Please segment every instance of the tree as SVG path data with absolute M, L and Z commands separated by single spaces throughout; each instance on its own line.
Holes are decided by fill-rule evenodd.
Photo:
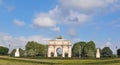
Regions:
M 25 50 L 24 50 L 20 48 L 19 47 L 20 57 L 26 56 L 25 55 Z
M 81 50 L 79 51 L 81 55 L 81 57 L 86 57 L 87 51 L 85 50 L 85 47 L 87 43 L 86 42 L 80 42 L 79 44 L 80 44 L 79 50 Z M 80 51 L 81 51 L 81 52 Z
M 0 55 L 7 55 L 9 50 L 7 47 L 0 46 Z
M 95 43 L 92 41 L 90 41 L 86 44 L 85 49 L 86 53 L 87 51 L 87 56 L 90 57 L 95 57 L 95 53 L 96 49 Z
M 80 45 L 79 44 L 78 42 L 74 44 L 72 49 L 73 55 L 73 56 L 77 57 L 75 56 L 79 56 L 79 50 L 78 50 Z
M 86 56 L 86 53 L 85 48 L 86 42 L 78 42 L 74 44 L 72 49 L 73 55 L 73 56 L 77 57 L 75 56 L 82 56 L 82 57 Z
M 13 49 L 10 54 L 10 56 L 15 56 L 16 49 Z
M 108 47 L 104 47 L 101 54 L 102 54 L 103 57 L 112 57 L 113 55 L 112 50 Z
M 28 56 L 32 56 L 32 57 L 36 55 L 36 53 L 33 49 L 29 49 L 27 53 L 28 53 Z
M 25 47 L 28 55 L 31 56 L 29 55 L 34 56 L 43 56 L 44 54 L 45 49 L 45 45 L 41 44 L 38 43 L 33 41 L 29 41 L 26 45 Z M 30 51 L 31 51 L 31 52 L 30 53 Z
M 120 49 L 118 49 L 117 52 L 118 57 L 120 57 Z
M 73 55 L 74 56 L 87 57 L 95 57 L 95 53 L 96 49 L 95 43 L 92 41 L 88 41 L 90 42 L 78 42 L 74 44 L 72 49 Z
M 19 48 L 20 57 L 23 57 L 25 53 L 25 51 L 23 49 Z M 10 54 L 10 56 L 15 56 L 16 49 L 13 49 Z

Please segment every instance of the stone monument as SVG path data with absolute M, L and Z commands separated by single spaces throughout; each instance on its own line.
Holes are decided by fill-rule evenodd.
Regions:
M 71 57 L 71 46 L 72 48 L 71 43 L 69 40 L 65 40 L 62 38 L 58 38 L 54 40 L 49 40 L 48 43 L 49 43 L 48 46 L 48 57 L 53 57 L 51 56 L 56 57 L 58 57 L 57 50 L 57 49 L 61 49 L 62 51 L 62 57 Z
M 100 49 L 98 47 L 96 53 L 96 58 L 100 58 Z
M 20 57 L 19 48 L 17 48 L 15 53 L 15 57 Z

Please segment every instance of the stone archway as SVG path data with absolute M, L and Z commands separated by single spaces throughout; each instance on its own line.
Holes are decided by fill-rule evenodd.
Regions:
M 61 39 L 57 39 L 55 40 L 49 40 L 48 43 L 49 41 L 48 48 L 48 57 L 51 57 L 51 52 L 55 53 L 54 54 L 54 57 L 58 57 L 58 56 L 57 52 L 58 48 L 62 49 L 62 57 L 65 57 L 66 52 L 68 55 L 66 56 L 71 57 L 71 42 L 68 40 Z

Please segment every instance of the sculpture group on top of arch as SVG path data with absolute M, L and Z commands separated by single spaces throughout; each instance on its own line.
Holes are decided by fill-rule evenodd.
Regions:
M 70 57 L 71 57 L 71 42 L 68 40 L 60 39 L 57 39 L 53 40 L 49 40 L 48 43 L 49 43 L 48 46 L 48 57 L 58 57 L 58 52 L 57 54 L 58 49 L 61 49 L 62 51 L 62 57 L 67 57 L 65 56 Z

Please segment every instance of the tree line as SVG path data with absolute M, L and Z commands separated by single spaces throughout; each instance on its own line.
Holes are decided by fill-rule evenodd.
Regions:
M 47 51 L 47 45 L 44 45 L 37 42 L 31 41 L 29 41 L 25 46 L 25 50 L 24 50 L 20 48 L 19 50 L 21 58 L 22 57 L 32 57 L 39 56 L 44 57 L 46 55 Z M 13 49 L 10 55 L 13 56 L 14 56 L 16 49 Z
M 93 57 L 94 58 L 96 54 L 96 46 L 94 42 L 95 41 L 91 41 L 87 42 L 81 41 L 82 42 L 78 42 L 74 43 L 73 47 L 72 48 L 72 57 L 81 57 L 79 58 L 86 57 Z M 48 46 L 46 45 L 44 45 L 40 43 L 32 41 L 29 41 L 25 46 L 25 50 L 24 50 L 20 48 L 19 47 L 20 56 L 23 57 L 37 57 L 35 56 L 47 57 L 47 52 Z M 101 57 L 113 57 L 114 55 L 111 49 L 109 48 L 111 47 L 105 47 L 102 49 L 100 49 L 100 53 Z M 9 48 L 1 46 L 0 47 L 0 55 L 8 55 L 9 49 Z M 10 56 L 14 56 L 15 54 L 16 49 L 13 49 L 10 54 Z M 120 57 L 120 49 L 117 49 L 117 56 Z
M 96 46 L 94 42 L 92 41 L 87 42 L 81 41 L 83 42 L 78 42 L 74 44 L 72 49 L 73 57 L 95 57 L 96 53 Z M 104 47 L 103 49 L 100 49 L 100 53 L 101 57 L 112 57 L 113 55 L 113 54 L 112 50 L 108 47 Z

